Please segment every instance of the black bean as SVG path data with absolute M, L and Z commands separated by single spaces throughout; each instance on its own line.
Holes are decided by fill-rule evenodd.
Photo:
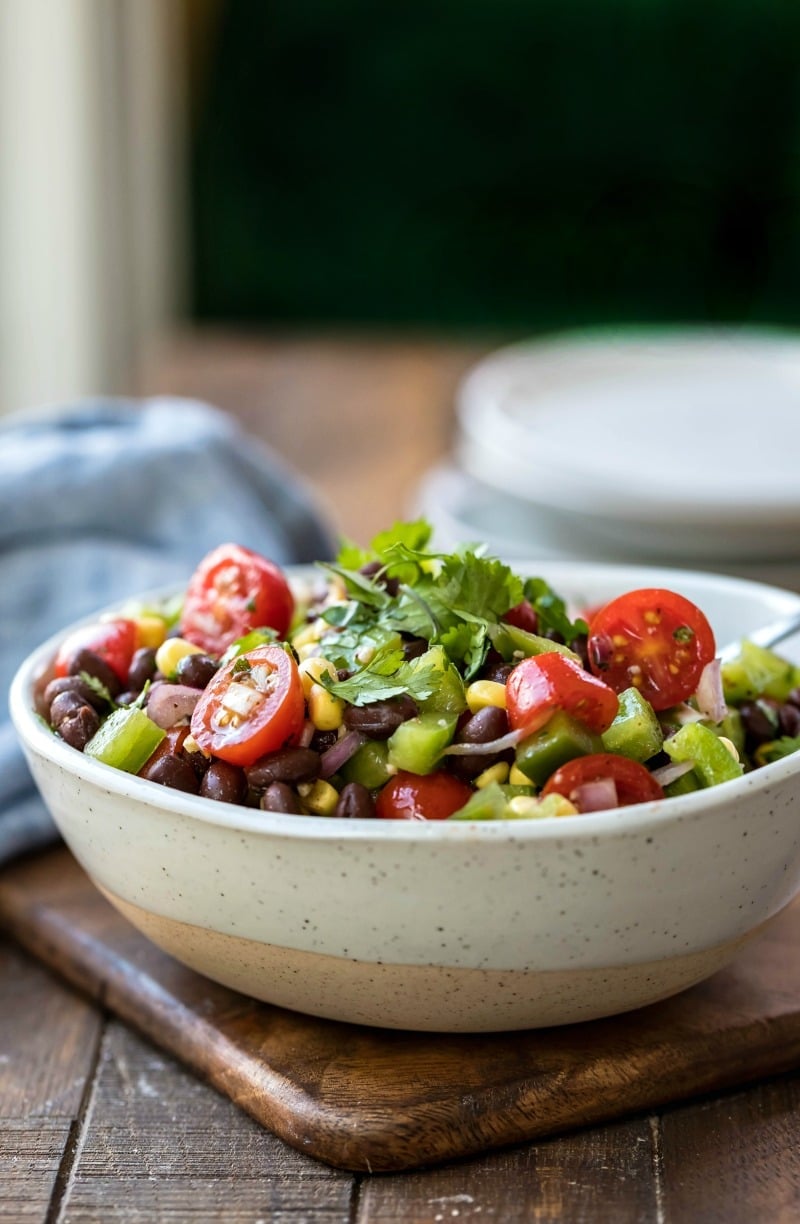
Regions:
M 481 671 L 481 678 L 487 680 L 493 681 L 497 683 L 505 684 L 513 669 L 513 665 L 504 661 L 501 656 L 496 655 L 493 657 L 489 656 Z
M 788 694 L 787 701 L 791 704 L 800 708 L 800 687 L 796 687 Z
M 401 724 L 418 713 L 417 704 L 406 694 L 396 697 L 374 702 L 364 706 L 347 706 L 344 715 L 344 722 L 348 729 L 360 731 L 372 739 L 387 740 Z
M 139 692 L 132 690 L 127 690 L 117 695 L 115 699 L 116 704 L 120 706 L 129 706 L 139 698 L 141 694 Z
M 588 635 L 582 634 L 577 637 L 570 642 L 570 647 L 579 657 L 585 669 L 589 671 Z
M 383 564 L 376 560 L 367 563 L 361 567 L 359 572 L 363 575 L 375 580 L 376 584 L 382 585 L 390 596 L 394 597 L 398 594 L 399 588 L 399 582 L 397 578 L 393 577 L 387 577 L 386 574 L 381 572 L 384 568 Z
M 77 676 L 84 673 L 99 681 L 113 697 L 121 691 L 123 686 L 118 676 L 106 661 L 101 656 L 90 650 L 83 648 L 75 653 L 69 663 L 68 670 L 70 675 Z
M 508 732 L 508 718 L 505 710 L 494 706 L 487 706 L 477 711 L 458 730 L 455 738 L 458 743 L 487 744 Z M 503 752 L 450 755 L 447 762 L 450 771 L 464 781 L 472 780 L 489 767 L 499 761 L 506 760 L 510 762 L 513 758 L 513 749 Z
M 79 704 L 66 711 L 63 717 L 59 720 L 56 728 L 59 735 L 66 743 L 82 752 L 89 741 L 96 733 L 100 725 L 100 717 L 94 708 L 84 703 L 80 703 L 80 698 L 74 698 Z M 64 693 L 57 697 L 53 704 L 55 705 L 71 697 L 71 694 Z
M 426 651 L 429 647 L 429 643 L 423 638 L 411 638 L 403 641 L 402 647 L 404 658 L 407 661 L 418 657 Z
M 508 717 L 505 710 L 496 706 L 487 706 L 480 709 L 475 713 L 460 727 L 456 737 L 458 742 L 469 743 L 488 743 L 505 735 L 508 730 Z
M 778 733 L 779 717 L 776 707 L 763 699 L 745 702 L 739 707 L 739 711 L 749 747 L 754 747 L 774 739 Z
M 182 658 L 177 665 L 176 674 L 177 682 L 198 689 L 204 689 L 216 673 L 219 664 L 207 654 L 190 654 Z
M 279 782 L 295 784 L 318 779 L 320 769 L 320 755 L 311 748 L 284 748 L 264 756 L 246 769 L 247 782 L 250 787 L 257 790 L 267 787 L 274 782 Z
M 209 765 L 203 776 L 200 788 L 200 794 L 205 797 L 232 804 L 241 804 L 245 802 L 248 792 L 248 785 L 243 769 L 237 766 L 221 760 L 216 760 Z
M 108 703 L 105 698 L 98 693 L 81 676 L 70 676 L 59 677 L 49 682 L 44 691 L 43 699 L 48 711 L 55 697 L 65 691 L 75 692 L 87 703 L 100 712 L 105 711 L 108 707 Z
M 345 785 L 340 794 L 334 813 L 336 817 L 356 819 L 372 818 L 376 815 L 375 803 L 369 790 L 359 782 L 352 782 Z
M 49 718 L 52 726 L 58 730 L 61 723 L 88 705 L 84 698 L 73 690 L 65 690 L 56 695 L 49 706 Z
M 779 722 L 781 733 L 788 736 L 795 737 L 800 733 L 800 708 L 793 704 L 787 702 L 780 707 L 779 712 Z
M 298 796 L 289 785 L 283 782 L 273 782 L 267 788 L 261 798 L 260 804 L 261 810 L 298 815 L 303 814 L 303 809 Z
M 336 730 L 326 731 L 315 729 L 309 746 L 318 753 L 322 753 L 338 741 L 338 734 Z
M 156 652 L 150 647 L 141 647 L 134 652 L 129 668 L 127 682 L 129 688 L 137 692 L 141 691 L 148 680 L 152 680 L 156 671 Z
M 160 756 L 150 765 L 143 768 L 141 775 L 149 780 L 171 788 L 194 794 L 199 792 L 199 782 L 194 770 L 189 762 L 181 755 L 174 755 L 170 753 L 165 753 Z

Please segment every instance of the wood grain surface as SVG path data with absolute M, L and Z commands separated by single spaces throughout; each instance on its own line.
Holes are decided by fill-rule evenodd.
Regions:
M 552 1030 L 475 1036 L 402 1033 L 325 1021 L 250 1001 L 185 969 L 145 940 L 103 899 L 64 848 L 8 868 L 0 878 L 0 920 L 25 947 L 227 1095 L 256 1120 L 302 1152 L 342 1169 L 384 1171 L 424 1166 L 614 1118 L 794 1068 L 800 1064 L 800 973 L 792 971 L 800 941 L 800 905 L 789 908 L 721 974 L 673 999 L 622 1017 Z

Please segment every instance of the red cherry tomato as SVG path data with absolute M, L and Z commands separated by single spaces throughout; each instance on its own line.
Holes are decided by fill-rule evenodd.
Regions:
M 256 628 L 271 627 L 280 638 L 286 636 L 294 611 L 294 601 L 288 582 L 279 567 L 269 560 L 250 550 L 236 544 L 226 544 L 215 549 L 202 560 L 191 578 L 186 592 L 180 624 L 181 636 L 201 647 L 208 654 L 219 656 L 234 641 Z
M 297 741 L 305 719 L 305 704 L 301 679 L 294 659 L 278 644 L 268 644 L 239 656 L 217 672 L 201 695 L 191 718 L 191 734 L 202 749 L 233 764 L 248 766 L 265 754 Z
M 557 652 L 549 652 L 522 660 L 511 673 L 506 684 L 506 697 L 509 720 L 512 730 L 523 729 L 528 735 L 545 725 L 557 710 L 565 711 L 591 730 L 600 733 L 608 728 L 617 713 L 619 703 L 616 693 L 606 684 L 587 672 L 580 664 Z
M 554 793 L 560 794 L 576 804 L 580 811 L 580 788 L 587 784 L 607 779 L 615 782 L 618 806 L 626 806 L 664 798 L 664 791 L 660 784 L 643 765 L 635 761 L 611 753 L 598 753 L 575 758 L 558 768 L 551 776 L 541 791 L 542 796 Z
M 64 640 L 57 654 L 55 662 L 55 675 L 59 677 L 69 675 L 73 661 L 79 651 L 87 649 L 102 658 L 116 674 L 122 683 L 126 684 L 131 661 L 137 643 L 137 627 L 134 621 L 122 617 L 112 620 L 100 622 L 77 629 Z
M 604 606 L 593 617 L 589 626 L 588 653 L 590 669 L 617 692 L 635 686 L 657 711 L 666 709 L 685 700 L 695 692 L 703 669 L 715 656 L 715 641 L 713 632 L 703 612 L 686 598 L 671 591 L 659 589 L 641 589 L 622 595 Z
M 379 818 L 415 820 L 440 820 L 448 818 L 468 801 L 473 792 L 471 788 L 451 774 L 441 770 L 424 776 L 401 770 L 383 786 L 376 799 L 376 813 Z
M 538 618 L 535 610 L 529 600 L 525 599 L 506 612 L 502 618 L 503 621 L 513 626 L 534 634 L 538 632 Z

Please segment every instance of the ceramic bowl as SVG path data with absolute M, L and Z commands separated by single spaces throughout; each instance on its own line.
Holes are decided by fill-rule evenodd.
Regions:
M 20 667 L 11 690 L 11 714 L 38 786 L 66 842 L 99 889 L 146 936 L 184 964 L 247 995 L 306 1013 L 377 1026 L 438 1031 L 489 1031 L 557 1025 L 622 1012 L 674 994 L 717 971 L 794 897 L 800 886 L 800 753 L 717 788 L 670 800 L 570 818 L 487 823 L 353 821 L 266 813 L 178 793 L 94 762 L 57 739 L 34 713 L 34 688 L 58 646 L 54 637 Z M 592 604 L 636 586 L 670 586 L 701 605 L 722 643 L 800 607 L 800 595 L 736 579 L 641 567 L 539 562 L 535 570 L 579 604 Z

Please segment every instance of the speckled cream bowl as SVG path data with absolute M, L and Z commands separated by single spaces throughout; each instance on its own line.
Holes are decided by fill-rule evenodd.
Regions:
M 355 821 L 266 813 L 185 795 L 98 764 L 56 738 L 33 712 L 33 690 L 58 645 L 53 638 L 23 663 L 10 690 L 12 716 L 38 786 L 65 840 L 98 888 L 146 936 L 184 964 L 250 996 L 299 1011 L 369 1025 L 440 1031 L 487 1031 L 557 1025 L 622 1012 L 671 995 L 714 973 L 791 900 L 800 886 L 800 753 L 709 791 L 661 802 L 571 818 L 485 823 Z M 800 595 L 743 581 L 681 571 L 549 562 L 517 568 L 545 574 L 554 587 L 577 602 L 591 604 L 638 586 L 664 586 L 680 591 L 707 611 L 720 644 L 800 607 Z

